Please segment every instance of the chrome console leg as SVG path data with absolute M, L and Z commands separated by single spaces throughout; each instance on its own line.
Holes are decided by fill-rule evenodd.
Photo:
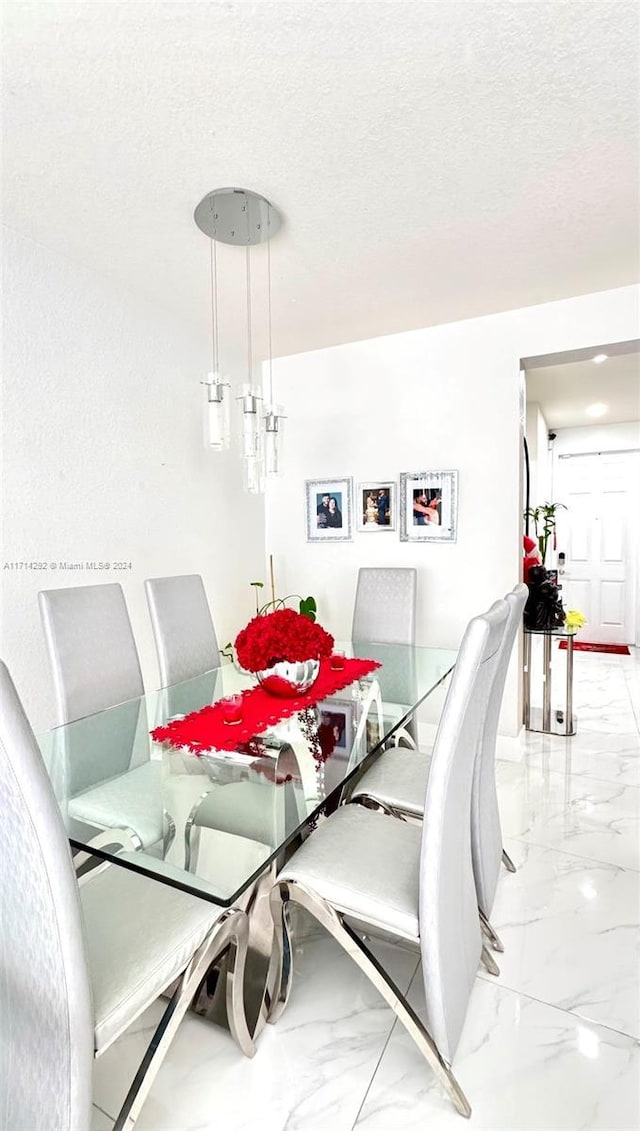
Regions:
M 566 667 L 566 702 L 565 735 L 571 735 L 574 733 L 573 728 L 573 658 L 574 638 L 571 633 L 567 638 Z
M 499 952 L 504 952 L 504 946 L 495 930 L 487 917 L 480 907 L 478 909 L 481 927 L 483 934 L 485 935 L 493 949 Z
M 509 872 L 514 873 L 517 871 L 516 867 L 507 853 L 503 847 L 502 852 L 502 861 L 505 866 Z
M 277 926 L 282 917 L 282 910 L 278 907 L 278 903 L 286 904 L 290 899 L 298 903 L 317 919 L 336 940 L 365 974 L 391 1007 L 412 1038 L 448 1094 L 458 1112 L 469 1119 L 471 1112 L 471 1107 L 448 1063 L 444 1060 L 431 1035 L 388 974 L 369 951 L 362 940 L 333 908 L 315 893 L 295 882 L 282 882 L 275 887 L 272 897 L 272 908 Z M 290 990 L 290 974 L 287 985 L 282 987 L 274 1004 L 274 1020 L 282 1011 Z
M 552 638 L 549 633 L 545 633 L 543 637 L 543 715 L 542 730 L 546 733 L 551 733 L 551 696 L 552 690 L 551 683 L 552 653 L 551 646 L 552 642 Z
M 523 721 L 525 729 L 530 729 L 531 723 L 531 706 L 530 697 L 531 675 L 531 635 L 525 631 L 524 636 L 523 663 Z

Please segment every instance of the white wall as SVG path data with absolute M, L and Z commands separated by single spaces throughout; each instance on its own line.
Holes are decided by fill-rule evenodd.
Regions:
M 242 493 L 239 458 L 231 454 L 204 450 L 199 381 L 208 366 L 208 346 L 189 327 L 177 325 L 164 313 L 113 287 L 109 281 L 8 231 L 4 241 L 4 339 L 3 562 L 130 561 L 133 569 L 108 575 L 60 570 L 2 570 L 1 649 L 37 730 L 55 724 L 54 702 L 35 596 L 40 589 L 118 579 L 124 587 L 148 687 L 158 686 L 154 648 L 143 589 L 145 577 L 188 572 L 203 574 L 221 645 L 245 622 L 253 607 L 248 582 L 263 574 L 264 514 L 262 500 Z
M 362 564 L 418 566 L 419 570 L 418 643 L 456 647 L 468 618 L 519 580 L 521 556 L 519 358 L 637 337 L 638 287 L 626 288 L 280 359 L 274 365 L 277 398 L 285 403 L 287 414 L 286 475 L 270 488 L 267 498 L 267 550 L 274 553 L 280 589 L 314 593 L 318 597 L 321 620 L 338 636 L 349 636 L 357 569 Z M 357 480 L 397 479 L 400 471 L 459 469 L 459 530 L 457 544 L 400 544 L 397 533 L 357 534 L 350 544 L 310 544 L 305 541 L 304 479 L 351 475 Z M 515 736 L 519 728 L 516 664 L 508 681 L 501 730 Z

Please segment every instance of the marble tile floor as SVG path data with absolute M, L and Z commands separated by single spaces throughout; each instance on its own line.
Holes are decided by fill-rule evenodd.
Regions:
M 638 658 L 578 652 L 575 659 L 575 702 L 579 732 L 573 739 L 526 734 L 522 763 L 499 762 L 498 779 L 505 844 L 519 871 L 502 874 L 492 918 L 505 946 L 498 979 L 479 973 L 454 1068 L 474 1110 L 468 1125 L 453 1110 L 408 1036 L 372 988 L 332 939 L 314 932 L 297 945 L 294 986 L 290 1004 L 276 1027 L 267 1026 L 252 1062 L 240 1056 L 227 1034 L 192 1014 L 185 1019 L 137 1123 L 138 1131 L 304 1131 L 412 1131 L 441 1131 L 468 1126 L 488 1131 L 630 1131 L 640 1126 L 640 1062 L 638 1002 L 640 891 L 638 817 L 640 742 L 638 723 Z M 93 1131 L 108 1131 L 161 1010 L 157 1002 L 95 1066 Z M 379 943 L 375 949 L 419 1012 L 424 1003 L 419 962 L 415 954 Z

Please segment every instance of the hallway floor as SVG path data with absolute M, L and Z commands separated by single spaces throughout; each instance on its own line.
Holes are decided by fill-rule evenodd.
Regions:
M 498 979 L 479 972 L 454 1070 L 474 1109 L 468 1124 L 457 1115 L 394 1015 L 332 939 L 315 935 L 297 944 L 293 997 L 277 1026 L 266 1028 L 253 1061 L 242 1058 L 227 1035 L 194 1015 L 185 1020 L 139 1118 L 138 1131 L 348 1131 L 443 1131 L 468 1126 L 486 1131 L 634 1131 L 640 1124 L 640 1038 L 637 947 L 640 918 L 638 807 L 640 792 L 640 729 L 639 656 L 626 657 L 577 652 L 575 659 L 575 704 L 579 733 L 572 739 L 526 734 L 522 761 L 497 764 L 504 844 L 519 870 L 502 874 L 492 920 L 504 943 Z M 93 1131 L 108 1130 L 161 1009 L 158 1003 L 96 1064 Z M 376 949 L 419 1012 L 423 999 L 419 964 L 414 954 L 379 944 Z

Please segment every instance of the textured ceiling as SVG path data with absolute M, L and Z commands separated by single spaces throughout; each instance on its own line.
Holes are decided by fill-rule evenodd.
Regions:
M 4 4 L 4 222 L 203 327 L 207 325 L 208 245 L 191 220 L 194 205 L 211 188 L 236 184 L 261 191 L 281 208 L 285 223 L 272 245 L 274 353 L 284 354 L 628 284 L 636 278 L 637 5 L 615 0 L 569 0 L 534 3 L 323 0 L 288 2 L 50 2 Z M 221 267 L 221 350 L 244 338 L 242 251 L 223 248 Z M 264 350 L 265 263 L 259 252 L 254 264 L 257 352 Z
M 526 373 L 527 401 L 539 403 L 548 426 L 554 428 L 585 426 L 596 424 L 640 421 L 640 357 L 637 352 L 612 357 L 598 366 L 591 361 L 583 361 L 534 369 Z M 595 419 L 586 415 L 586 408 L 595 403 L 605 403 L 609 409 L 605 416 Z

